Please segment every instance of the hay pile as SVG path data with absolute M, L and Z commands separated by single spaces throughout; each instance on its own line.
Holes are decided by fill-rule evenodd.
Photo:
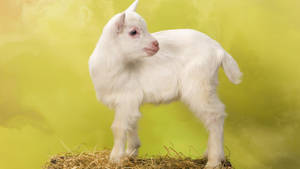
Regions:
M 168 154 L 163 156 L 142 158 L 129 158 L 125 159 L 121 165 L 112 164 L 108 161 L 110 150 L 106 150 L 94 152 L 71 153 L 62 154 L 53 156 L 45 165 L 43 168 L 46 169 L 203 169 L 206 163 L 206 159 L 193 159 L 186 157 L 182 154 L 177 152 L 173 149 L 171 150 L 173 151 L 172 155 Z M 225 161 L 227 162 L 223 162 L 221 169 L 233 169 L 229 161 Z

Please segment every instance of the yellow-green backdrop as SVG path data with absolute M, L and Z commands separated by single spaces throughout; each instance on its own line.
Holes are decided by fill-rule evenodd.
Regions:
M 38 169 L 52 155 L 59 152 L 97 150 L 112 146 L 112 136 L 110 128 L 114 113 L 96 101 L 95 93 L 88 72 L 88 59 L 101 33 L 103 26 L 114 14 L 126 9 L 134 0 L 0 0 L 0 169 Z M 236 169 L 295 169 L 300 167 L 299 159 L 300 155 L 299 132 L 300 114 L 300 60 L 299 55 L 300 33 L 300 0 L 141 0 L 137 10 L 145 19 L 151 32 L 167 29 L 182 28 L 192 28 L 204 32 L 221 43 L 225 49 L 231 53 L 238 62 L 244 75 L 242 84 L 235 86 L 228 81 L 221 70 L 220 79 L 219 95 L 227 106 L 228 115 L 225 125 L 225 140 L 226 152 Z M 177 102 L 172 104 L 159 106 L 147 105 L 142 107 L 143 116 L 140 122 L 141 154 L 159 154 L 164 153 L 163 145 L 171 146 L 189 156 L 199 157 L 206 148 L 207 134 L 202 125 L 183 104 Z

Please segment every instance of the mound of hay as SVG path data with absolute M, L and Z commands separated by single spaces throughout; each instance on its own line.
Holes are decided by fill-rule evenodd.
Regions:
M 72 153 L 61 154 L 53 156 L 45 165 L 43 169 L 203 169 L 207 161 L 206 159 L 193 159 L 184 156 L 184 155 L 173 150 L 173 155 L 168 154 L 163 156 L 151 157 L 143 158 L 137 157 L 139 158 L 128 158 L 123 161 L 122 164 L 118 165 L 109 163 L 109 158 L 110 150 L 105 150 L 101 151 L 94 152 Z M 233 169 L 229 161 L 225 161 L 220 168 L 223 169 Z

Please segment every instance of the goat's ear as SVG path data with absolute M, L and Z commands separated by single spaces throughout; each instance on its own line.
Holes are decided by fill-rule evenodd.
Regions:
M 121 33 L 123 30 L 125 23 L 125 16 L 126 16 L 125 12 L 124 12 L 119 15 L 121 16 L 118 16 L 118 17 L 115 24 L 116 28 L 116 32 L 119 33 Z
M 126 12 L 131 11 L 131 12 L 135 12 L 138 4 L 138 0 L 134 0 L 136 1 L 134 2 L 127 8 Z

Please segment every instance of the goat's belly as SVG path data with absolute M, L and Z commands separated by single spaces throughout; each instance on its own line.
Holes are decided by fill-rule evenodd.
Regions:
M 179 89 L 178 84 L 174 79 L 172 82 L 172 79 L 166 79 L 162 81 L 153 81 L 149 83 L 145 84 L 143 84 L 147 86 L 143 86 L 143 103 L 151 103 L 155 104 L 164 103 L 168 103 L 172 101 L 177 99 L 179 96 Z
M 144 62 L 143 69 L 141 69 L 140 76 L 138 77 L 140 86 L 143 91 L 143 102 L 146 103 L 154 103 L 154 104 L 170 102 L 171 101 L 178 98 L 179 92 L 179 71 L 183 68 L 173 58 L 166 55 L 161 55 L 157 55 L 152 57 L 147 60 L 147 62 Z
M 154 92 L 152 92 L 144 93 L 143 103 L 152 103 L 154 104 L 167 103 L 171 102 L 177 99 L 179 95 L 177 91 L 176 90 L 170 91 L 171 90 L 167 91 L 162 91 L 158 94 Z

